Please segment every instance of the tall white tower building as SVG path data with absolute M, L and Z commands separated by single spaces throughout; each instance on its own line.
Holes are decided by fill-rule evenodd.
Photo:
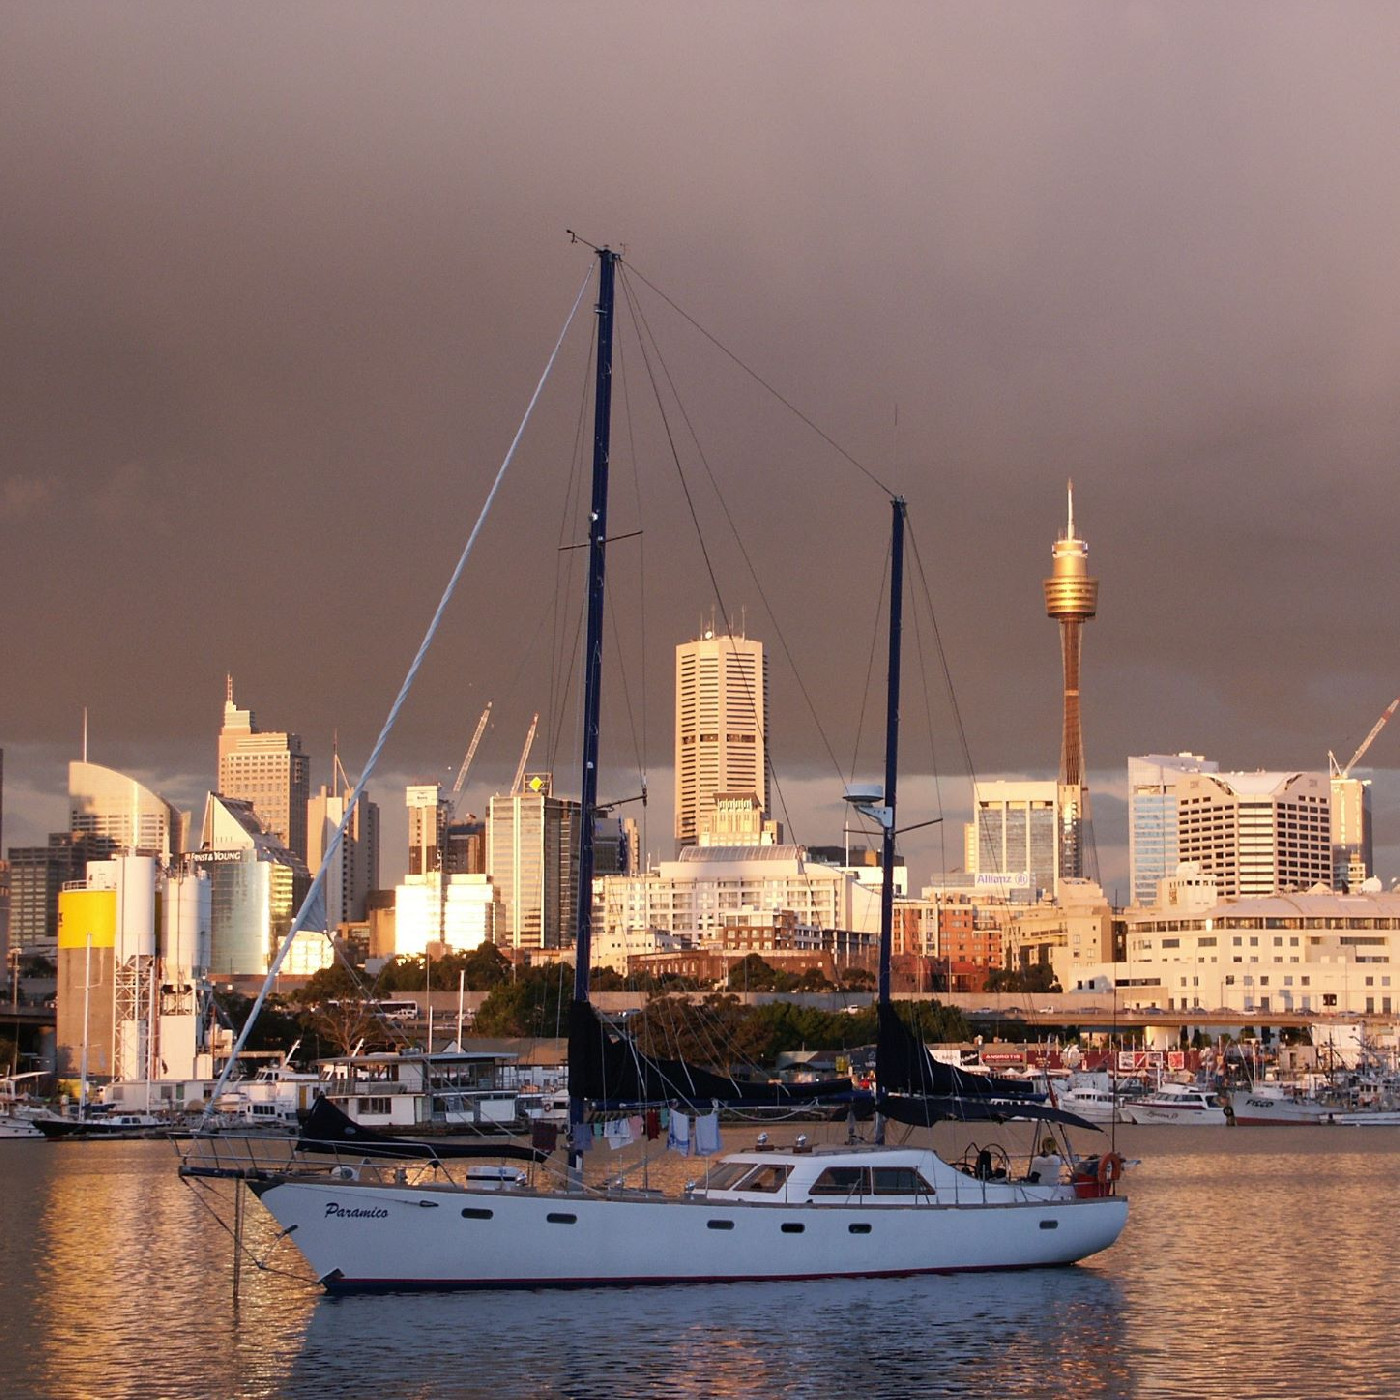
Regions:
M 675 787 L 675 837 L 678 848 L 698 843 L 713 825 L 717 795 L 753 794 L 766 814 L 771 806 L 765 746 L 768 729 L 768 676 L 763 643 L 732 633 L 720 635 L 707 628 L 699 638 L 676 646 Z

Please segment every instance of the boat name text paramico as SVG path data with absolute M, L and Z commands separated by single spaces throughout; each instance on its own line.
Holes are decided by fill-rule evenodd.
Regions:
M 328 1202 L 325 1209 L 325 1217 L 348 1218 L 371 1218 L 376 1219 L 387 1218 L 389 1214 L 387 1208 L 378 1207 L 374 1208 L 345 1208 L 334 1202 Z

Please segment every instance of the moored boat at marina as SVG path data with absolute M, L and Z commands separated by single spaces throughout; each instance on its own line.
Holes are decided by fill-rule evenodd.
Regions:
M 1328 1109 L 1322 1101 L 1309 1094 L 1290 1092 L 1283 1085 L 1266 1082 L 1228 1091 L 1229 1118 L 1236 1126 L 1301 1126 L 1316 1125 L 1328 1121 Z
M 1168 1124 L 1206 1126 L 1224 1126 L 1228 1122 L 1226 1106 L 1215 1091 L 1197 1084 L 1184 1084 L 1165 1081 L 1155 1092 L 1125 1105 L 1122 1110 L 1124 1121 L 1136 1124 Z
M 1106 1124 L 1130 1122 L 1125 1112 L 1126 1108 L 1145 1093 L 1145 1087 L 1138 1080 L 1122 1081 L 1103 1071 L 1075 1073 L 1054 1087 L 1054 1101 L 1061 1107 L 1095 1124 Z
M 102 1112 L 94 1110 L 79 1116 L 71 1117 L 54 1116 L 36 1120 L 36 1124 L 43 1136 L 52 1139 L 105 1139 L 110 1140 L 161 1137 L 168 1137 L 178 1131 L 178 1125 L 171 1120 L 151 1114 L 128 1112 Z
M 10 1112 L 0 1113 L 0 1140 L 42 1139 L 44 1135 L 40 1131 L 33 1120 Z

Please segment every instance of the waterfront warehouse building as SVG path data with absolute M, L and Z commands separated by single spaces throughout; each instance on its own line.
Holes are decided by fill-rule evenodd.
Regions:
M 1226 1008 L 1259 1013 L 1389 1016 L 1400 1013 L 1400 893 L 1375 890 L 1342 894 L 1324 890 L 1232 899 L 1220 898 L 1212 883 L 1193 867 L 1184 865 L 1156 906 L 1126 911 L 1127 936 L 1124 962 L 1114 967 L 1121 1005 L 1156 1006 L 1167 1011 Z

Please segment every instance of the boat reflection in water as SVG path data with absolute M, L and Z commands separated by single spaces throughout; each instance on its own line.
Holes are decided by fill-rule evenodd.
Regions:
M 863 1397 L 947 1394 L 1022 1397 L 1069 1394 L 1085 1397 L 1122 1396 L 1132 1391 L 1124 1333 L 1124 1294 L 1116 1280 L 1085 1269 L 889 1280 L 825 1280 L 792 1285 L 730 1284 L 667 1290 L 581 1290 L 564 1293 L 445 1295 L 350 1295 L 323 1299 L 314 1310 L 285 1389 L 289 1394 L 360 1394 L 368 1383 L 364 1359 L 405 1354 L 412 1337 L 415 1389 L 428 1394 L 474 1394 L 472 1376 L 499 1375 L 509 1394 L 591 1396 L 694 1395 L 839 1395 L 855 1387 Z M 471 1329 L 471 1375 L 463 1375 L 463 1328 Z

